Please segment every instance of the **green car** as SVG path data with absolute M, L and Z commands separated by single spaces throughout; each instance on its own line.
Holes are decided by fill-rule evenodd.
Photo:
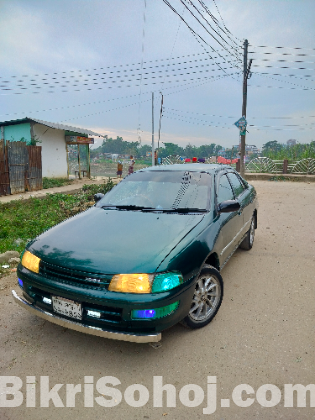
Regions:
M 223 282 L 220 271 L 238 247 L 248 250 L 252 248 L 257 221 L 258 204 L 255 190 L 230 166 L 201 164 L 196 163 L 149 167 L 131 174 L 105 195 L 96 194 L 94 206 L 50 229 L 36 238 L 28 244 L 17 272 L 21 295 L 12 290 L 15 301 L 32 313 L 61 326 L 107 338 L 138 342 L 152 342 L 161 340 L 161 331 L 180 322 L 191 328 L 204 327 L 214 318 L 221 304 L 223 296 Z

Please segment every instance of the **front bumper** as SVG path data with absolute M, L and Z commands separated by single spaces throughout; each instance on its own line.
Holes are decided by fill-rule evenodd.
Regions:
M 146 335 L 142 334 L 136 334 L 108 331 L 102 328 L 87 325 L 66 319 L 60 317 L 55 314 L 50 313 L 40 308 L 35 305 L 28 302 L 19 296 L 13 289 L 12 294 L 15 301 L 17 303 L 23 308 L 28 310 L 32 314 L 38 316 L 57 325 L 77 331 L 105 338 L 140 343 L 144 343 L 157 342 L 161 340 L 161 333 L 155 333 Z

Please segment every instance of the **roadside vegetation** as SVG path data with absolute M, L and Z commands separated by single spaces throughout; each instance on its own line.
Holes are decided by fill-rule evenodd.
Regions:
M 53 226 L 78 213 L 85 210 L 94 204 L 94 194 L 99 192 L 104 194 L 110 190 L 114 185 L 110 179 L 108 182 L 98 185 L 84 185 L 81 190 L 74 194 L 63 194 L 59 193 L 53 194 L 48 194 L 43 198 L 30 198 L 26 200 L 15 200 L 8 203 L 0 203 L 0 253 L 10 250 L 14 250 L 21 253 L 24 249 L 26 244 L 35 237 Z
M 59 187 L 71 184 L 74 181 L 67 178 L 51 178 L 43 177 L 43 189 L 53 188 L 55 187 Z
M 308 158 L 315 158 L 315 140 L 308 144 L 300 144 L 300 143 L 290 146 L 278 143 L 275 139 L 274 141 L 270 141 L 265 144 L 262 149 L 262 155 L 269 158 L 273 160 L 282 160 L 286 159 L 291 160 L 300 160 Z

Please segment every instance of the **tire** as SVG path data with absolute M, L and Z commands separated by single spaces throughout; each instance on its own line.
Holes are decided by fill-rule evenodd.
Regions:
M 210 265 L 205 265 L 202 269 L 197 280 L 194 295 L 192 301 L 190 310 L 188 315 L 180 322 L 185 326 L 191 329 L 201 328 L 210 323 L 218 311 L 222 302 L 223 296 L 223 280 L 219 271 Z
M 253 216 L 251 222 L 250 228 L 241 244 L 240 243 L 240 248 L 245 250 L 249 250 L 253 247 L 255 232 L 255 216 Z

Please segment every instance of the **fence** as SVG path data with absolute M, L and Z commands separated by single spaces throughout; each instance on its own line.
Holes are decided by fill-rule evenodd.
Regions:
M 245 171 L 249 173 L 257 173 L 288 174 L 315 174 L 315 159 L 309 158 L 298 160 L 272 160 L 266 157 L 258 157 L 249 162 L 245 167 Z
M 41 150 L 41 146 L 27 146 L 25 142 L 13 142 L 7 141 L 5 146 L 4 144 L 4 140 L 0 140 L 0 195 L 15 194 L 22 192 L 26 190 L 31 191 L 42 189 L 42 171 Z
M 315 174 L 315 158 L 307 158 L 299 160 L 272 160 L 266 157 L 259 157 L 252 160 L 246 164 L 245 169 L 246 173 L 259 173 L 282 174 Z M 163 159 L 163 164 L 166 165 L 181 163 L 179 164 L 185 164 L 185 162 L 180 156 L 176 155 L 172 155 Z M 208 164 L 213 164 L 213 158 L 209 158 L 204 161 Z M 237 164 L 229 164 L 229 166 L 235 168 Z

